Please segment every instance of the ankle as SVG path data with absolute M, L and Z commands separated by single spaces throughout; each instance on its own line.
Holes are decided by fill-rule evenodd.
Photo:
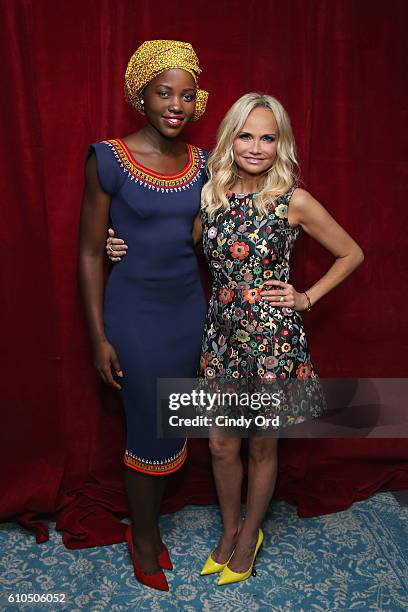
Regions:
M 229 540 L 234 539 L 238 536 L 239 532 L 239 528 L 237 527 L 238 528 L 223 529 L 222 535 L 221 538 Z
M 241 524 L 240 533 L 247 535 L 252 535 L 258 534 L 260 526 L 259 524 L 255 524 L 253 521 L 249 520 L 244 517 Z
M 137 534 L 138 535 L 133 535 L 133 543 L 135 547 L 141 550 L 154 550 L 156 546 L 155 540 L 150 536 L 146 536 L 144 533 L 143 535 Z

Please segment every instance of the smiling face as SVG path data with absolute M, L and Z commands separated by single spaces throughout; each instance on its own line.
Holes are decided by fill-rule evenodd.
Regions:
M 233 148 L 234 160 L 242 177 L 248 176 L 253 177 L 257 175 L 261 175 L 268 171 L 273 165 L 276 159 L 277 150 L 278 128 L 274 115 L 271 110 L 263 107 L 256 107 L 249 114 L 241 130 L 238 134 L 233 143 Z
M 163 136 L 172 138 L 178 136 L 186 124 L 190 121 L 194 114 L 196 101 L 196 86 L 193 76 L 187 71 L 180 69 L 170 69 L 155 77 L 146 87 L 142 95 L 144 102 L 144 108 L 145 114 L 150 124 L 156 128 Z

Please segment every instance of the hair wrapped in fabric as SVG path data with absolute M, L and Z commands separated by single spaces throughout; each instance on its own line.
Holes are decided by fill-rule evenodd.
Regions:
M 167 70 L 176 68 L 185 70 L 193 76 L 197 88 L 196 97 L 196 106 L 192 121 L 197 120 L 204 114 L 209 93 L 198 88 L 198 76 L 201 72 L 198 58 L 191 44 L 179 41 L 167 40 L 155 40 L 144 42 L 133 54 L 127 66 L 125 77 L 125 100 L 138 111 L 143 113 L 143 105 L 141 101 L 141 93 L 144 87 L 157 76 Z

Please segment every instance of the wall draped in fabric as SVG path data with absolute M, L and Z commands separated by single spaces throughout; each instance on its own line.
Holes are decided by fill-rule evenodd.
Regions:
M 93 371 L 77 282 L 77 239 L 85 154 L 88 143 L 125 135 L 143 124 L 123 100 L 123 74 L 130 55 L 144 39 L 169 38 L 191 41 L 204 68 L 200 84 L 211 93 L 205 118 L 189 129 L 188 140 L 207 149 L 213 147 L 217 124 L 234 99 L 251 90 L 266 91 L 280 99 L 290 114 L 298 146 L 303 182 L 362 246 L 367 259 L 357 273 L 305 316 L 312 356 L 322 377 L 403 377 L 406 372 L 405 294 L 407 285 L 406 247 L 407 153 L 403 133 L 407 118 L 405 58 L 408 54 L 406 30 L 408 7 L 404 0 L 377 1 L 353 0 L 262 0 L 170 3 L 159 0 L 81 0 L 66 1 L 1 0 L 2 95 L 0 100 L 2 144 L 1 301 L 3 312 L 1 364 L 2 429 L 1 518 L 16 518 L 36 532 L 38 542 L 47 538 L 46 516 L 53 515 L 68 547 L 81 547 L 122 541 L 124 532 L 118 520 L 128 512 L 122 485 L 123 417 L 116 397 L 101 387 Z M 280 470 L 276 497 L 296 503 L 302 516 L 337 510 L 382 488 L 408 487 L 408 449 L 404 439 L 339 440 L 287 440 L 280 443 Z M 174 479 L 165 506 L 170 511 L 189 503 L 215 502 L 206 442 L 191 441 L 188 465 Z M 296 253 L 294 285 L 302 288 L 318 279 L 332 259 L 320 246 L 303 237 Z

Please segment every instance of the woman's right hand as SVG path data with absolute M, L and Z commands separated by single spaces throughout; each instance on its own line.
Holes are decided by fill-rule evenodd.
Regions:
M 113 346 L 108 340 L 104 339 L 95 343 L 93 347 L 93 363 L 99 375 L 105 383 L 116 389 L 121 390 L 121 386 L 113 379 L 113 370 L 117 376 L 122 378 L 123 374 L 115 348 Z
M 121 259 L 126 253 L 128 247 L 121 238 L 115 238 L 115 233 L 113 229 L 109 227 L 108 232 L 108 236 L 106 244 L 106 248 L 107 254 L 109 258 L 112 262 L 116 262 L 121 261 Z

